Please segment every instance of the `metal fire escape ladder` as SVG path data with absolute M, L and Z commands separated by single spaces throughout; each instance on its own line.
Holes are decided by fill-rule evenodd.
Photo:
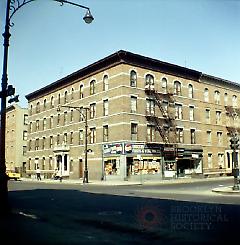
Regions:
M 233 120 L 236 116 L 240 116 L 240 110 L 239 108 L 235 108 L 232 106 L 225 106 L 227 116 L 228 114 Z M 229 126 L 231 125 L 226 125 L 226 128 L 230 135 L 233 136 L 238 133 L 240 133 L 240 129 L 239 127 L 235 127 L 235 125 Z
M 149 87 L 145 88 L 145 91 L 147 95 L 152 96 L 155 100 L 155 102 L 160 110 L 164 119 L 156 117 L 157 116 L 148 115 L 146 116 L 147 120 L 151 121 L 159 132 L 165 144 L 168 144 L 175 143 L 176 137 L 172 137 L 171 141 L 168 134 L 171 132 L 175 133 L 176 135 L 175 113 L 174 115 L 169 115 L 168 111 L 162 106 L 163 98 L 166 97 L 170 107 L 174 105 L 174 103 L 173 94 L 171 93 L 164 94 L 159 92 L 153 88 Z M 163 121 L 166 126 L 165 128 L 163 125 Z

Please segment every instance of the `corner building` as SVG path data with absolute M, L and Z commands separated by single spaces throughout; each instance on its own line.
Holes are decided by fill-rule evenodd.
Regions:
M 83 177 L 85 162 L 85 112 L 87 107 L 88 141 L 87 148 L 89 179 L 124 180 L 129 179 L 156 179 L 198 175 L 216 175 L 231 174 L 232 168 L 232 151 L 229 147 L 229 140 L 233 134 L 238 133 L 239 123 L 238 111 L 240 91 L 240 85 L 193 70 L 121 50 L 40 89 L 27 95 L 29 111 L 28 150 L 27 175 L 33 176 L 38 165 L 45 178 L 50 178 L 57 167 L 65 178 L 77 179 Z

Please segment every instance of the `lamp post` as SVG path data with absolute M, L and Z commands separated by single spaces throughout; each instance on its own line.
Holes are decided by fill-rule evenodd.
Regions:
M 5 146 L 6 114 L 6 100 L 8 96 L 12 96 L 14 94 L 11 85 L 8 85 L 8 77 L 7 73 L 8 63 L 8 55 L 9 41 L 11 36 L 10 29 L 13 25 L 11 21 L 14 15 L 20 8 L 29 3 L 37 1 L 38 0 L 7 0 L 6 13 L 5 30 L 3 34 L 4 41 L 3 46 L 4 46 L 3 63 L 2 86 L 2 90 L 0 91 L 1 105 L 1 114 L 0 137 L 0 214 L 6 214 L 8 210 L 10 211 L 8 200 L 8 178 L 6 174 L 5 151 Z M 61 0 L 52 0 L 58 2 L 62 5 L 67 4 L 86 9 L 87 11 L 83 19 L 87 24 L 91 23 L 94 19 L 88 7 L 69 1 Z
M 60 111 L 61 106 L 62 107 L 70 109 L 75 109 L 84 117 L 85 121 L 85 140 L 84 147 L 85 159 L 84 172 L 83 183 L 88 183 L 89 178 L 88 177 L 88 110 L 91 110 L 87 107 L 83 107 L 83 108 L 85 111 L 85 113 L 83 114 L 80 107 L 72 106 L 68 106 L 60 105 L 57 110 Z

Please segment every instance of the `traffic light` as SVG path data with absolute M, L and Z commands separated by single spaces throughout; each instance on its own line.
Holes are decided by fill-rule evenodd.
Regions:
M 239 145 L 239 138 L 236 136 L 234 136 L 234 137 L 230 139 L 230 148 L 233 149 L 237 149 Z

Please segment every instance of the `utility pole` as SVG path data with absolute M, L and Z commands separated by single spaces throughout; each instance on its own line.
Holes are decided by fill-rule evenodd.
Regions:
M 235 134 L 230 140 L 230 147 L 233 151 L 233 163 L 232 174 L 234 177 L 234 184 L 232 188 L 234 190 L 239 190 L 239 182 L 238 184 L 239 178 L 239 173 L 238 160 L 237 153 L 236 149 L 237 151 L 239 144 L 239 139 Z

